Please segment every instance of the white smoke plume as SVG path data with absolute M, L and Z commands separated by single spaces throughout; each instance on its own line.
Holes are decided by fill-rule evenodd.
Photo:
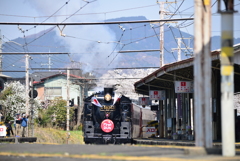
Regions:
M 116 64 L 119 57 L 119 54 L 109 66 L 109 64 L 116 55 L 116 53 L 112 53 L 116 45 L 115 43 L 106 43 L 116 41 L 115 35 L 107 26 L 103 25 L 90 25 L 88 26 L 66 26 L 61 33 L 63 36 L 60 35 L 60 30 L 56 26 L 55 30 L 60 39 L 64 41 L 63 45 L 70 46 L 71 58 L 75 61 L 80 62 L 84 64 L 82 67 L 85 72 L 90 72 L 94 68 L 101 68 L 114 67 L 114 64 Z M 95 14 L 89 15 L 80 15 L 78 14 L 98 12 L 98 6 L 101 5 L 100 1 L 96 1 L 88 3 L 88 5 L 86 1 L 80 1 L 72 0 L 67 3 L 63 8 L 62 6 L 69 0 L 40 0 L 32 0 L 28 2 L 42 15 L 53 16 L 49 18 L 45 17 L 39 20 L 39 22 L 76 22 L 89 22 L 104 21 L 104 15 L 99 15 Z M 61 30 L 64 26 L 59 26 Z M 55 16 L 57 15 L 65 15 L 63 16 Z M 75 13 L 72 17 L 71 15 Z M 56 13 L 54 12 L 59 11 Z

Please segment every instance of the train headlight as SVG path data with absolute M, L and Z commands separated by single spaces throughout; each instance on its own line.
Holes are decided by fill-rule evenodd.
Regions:
M 104 97 L 104 98 L 106 101 L 110 101 L 112 98 L 112 97 L 108 92 Z

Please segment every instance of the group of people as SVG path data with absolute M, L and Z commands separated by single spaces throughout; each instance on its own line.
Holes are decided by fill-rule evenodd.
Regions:
M 12 132 L 12 135 L 14 135 L 12 127 L 12 123 L 14 124 L 15 134 L 16 137 L 19 137 L 21 135 L 23 137 L 27 136 L 26 135 L 26 130 L 28 123 L 28 116 L 25 114 L 19 115 L 21 114 L 16 114 L 14 118 L 14 122 L 10 121 L 5 124 L 5 125 L 7 129 L 7 136 L 10 136 Z

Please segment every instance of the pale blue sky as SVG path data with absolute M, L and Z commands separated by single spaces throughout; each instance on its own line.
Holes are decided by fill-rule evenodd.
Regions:
M 91 3 L 86 6 L 80 11 L 76 14 L 91 13 L 98 13 L 100 14 L 80 15 L 72 17 L 70 21 L 78 20 L 85 22 L 108 19 L 113 18 L 133 16 L 144 16 L 148 19 L 159 19 L 159 5 L 157 5 L 156 0 L 98 0 L 92 3 Z M 43 16 L 49 16 L 51 15 L 64 5 L 67 0 L 1 0 L 0 4 L 0 21 L 7 22 L 41 22 L 47 19 L 47 17 L 40 17 Z M 56 15 L 70 15 L 77 10 L 82 6 L 86 4 L 84 1 L 76 0 L 71 0 L 68 4 L 63 7 Z M 8 26 L 0 25 L 1 33 L 9 39 L 13 39 L 24 35 L 19 31 L 17 26 Z M 194 12 L 194 0 L 185 0 L 179 10 L 182 17 L 190 17 Z M 220 35 L 221 27 L 220 16 L 221 15 L 217 13 L 212 16 L 213 25 L 212 26 L 212 35 Z M 240 14 L 236 12 L 235 17 L 234 36 L 239 39 L 240 35 L 240 31 L 239 22 Z M 165 4 L 165 8 L 166 10 L 174 12 L 179 6 L 182 2 L 182 0 L 178 0 L 176 4 Z M 36 33 L 44 29 L 50 28 L 48 26 L 37 26 L 36 29 L 29 30 L 26 34 L 28 35 Z M 61 21 L 68 16 L 59 17 L 50 18 L 45 22 L 57 22 Z M 193 34 L 193 24 L 187 28 L 183 28 L 182 31 L 190 33 L 188 34 Z M 235 10 L 240 11 L 240 1 L 235 0 Z M 212 9 L 213 14 L 217 12 L 217 2 Z M 22 26 L 23 29 L 27 29 L 32 28 L 32 26 Z M 175 18 L 180 18 L 180 16 L 176 16 Z M 216 0 L 212 0 L 213 4 Z

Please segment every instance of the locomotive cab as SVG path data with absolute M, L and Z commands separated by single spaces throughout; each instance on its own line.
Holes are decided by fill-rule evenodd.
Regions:
M 85 143 L 129 143 L 132 141 L 131 128 L 131 107 L 132 103 L 129 98 L 122 95 L 117 95 L 113 92 L 113 88 L 104 88 L 104 92 L 99 92 L 89 97 L 84 100 L 84 121 L 83 125 L 84 139 Z

